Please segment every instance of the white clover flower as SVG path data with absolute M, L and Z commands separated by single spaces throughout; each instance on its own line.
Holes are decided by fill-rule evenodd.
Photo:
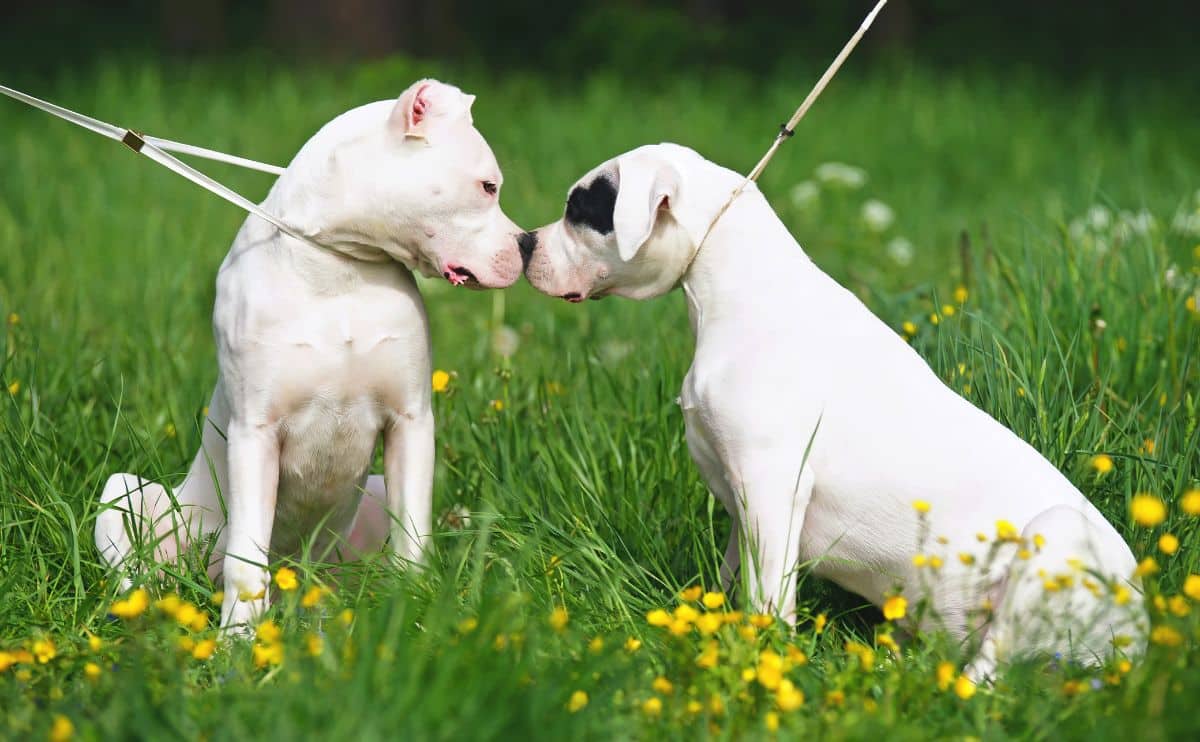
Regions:
M 904 237 L 895 237 L 886 244 L 885 250 L 889 258 L 898 265 L 903 266 L 907 266 L 912 262 L 914 255 L 914 248 L 912 243 Z
M 1086 218 L 1087 222 L 1091 229 L 1097 232 L 1107 230 L 1111 224 L 1112 220 L 1112 215 L 1110 210 L 1104 206 L 1100 205 L 1093 205 L 1088 210 Z
M 1190 236 L 1200 236 L 1200 210 L 1190 214 L 1181 210 L 1175 216 L 1172 222 L 1172 229 L 1178 233 Z
M 492 333 L 492 347 L 495 353 L 505 358 L 509 358 L 515 354 L 520 344 L 520 337 L 516 330 L 507 325 L 501 325 Z
M 466 506 L 460 503 L 456 503 L 447 510 L 441 517 L 441 527 L 452 530 L 463 530 L 470 527 L 471 519 L 471 512 Z
M 885 203 L 877 199 L 869 199 L 863 205 L 861 211 L 862 220 L 870 231 L 877 233 L 885 232 L 894 222 L 895 216 L 893 209 Z
M 867 183 L 867 172 L 860 168 L 843 163 L 835 162 L 828 162 L 820 165 L 814 170 L 816 179 L 823 184 L 847 188 L 852 190 L 860 188 Z
M 814 182 L 810 180 L 805 180 L 794 185 L 790 192 L 790 197 L 793 205 L 799 208 L 808 208 L 812 206 L 819 200 L 820 194 L 819 186 Z
M 601 345 L 599 354 L 602 360 L 607 364 L 612 365 L 617 363 L 622 360 L 631 353 L 634 346 L 630 343 L 617 340 L 610 340 Z
M 1087 235 L 1087 227 L 1082 218 L 1075 218 L 1069 223 L 1068 230 L 1068 235 L 1073 242 L 1082 243 Z
M 1173 290 L 1181 291 L 1186 289 L 1188 282 L 1181 274 L 1177 265 L 1172 262 L 1163 274 L 1163 282 L 1166 287 Z

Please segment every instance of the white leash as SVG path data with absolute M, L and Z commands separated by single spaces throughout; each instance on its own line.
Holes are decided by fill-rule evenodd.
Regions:
M 731 194 L 711 222 L 684 269 L 685 275 L 717 223 L 747 186 L 756 181 L 784 141 L 793 136 L 795 127 L 825 88 L 863 36 L 888 0 L 879 0 L 850 39 L 837 56 L 786 124 L 781 125 L 780 130 L 770 147 L 753 169 Z
M 10 97 L 113 140 L 120 141 L 135 152 L 143 155 L 219 197 L 270 223 L 291 237 L 322 249 L 326 248 L 234 191 L 171 155 L 168 150 L 277 175 L 284 173 L 284 168 L 208 149 L 143 134 L 132 129 L 124 129 L 45 101 L 0 84 L 0 92 Z

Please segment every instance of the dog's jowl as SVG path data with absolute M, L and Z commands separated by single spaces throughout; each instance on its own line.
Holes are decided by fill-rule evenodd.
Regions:
M 520 276 L 522 262 L 515 238 L 523 232 L 504 215 L 498 201 L 502 176 L 492 152 L 471 121 L 472 97 L 451 86 L 427 79 L 412 86 L 396 100 L 367 104 L 337 117 L 304 144 L 262 205 L 326 249 L 292 238 L 252 215 L 245 221 L 218 273 L 213 320 L 219 369 L 200 448 L 184 482 L 172 490 L 129 474 L 113 475 L 104 489 L 95 540 L 106 560 L 130 577 L 138 555 L 168 561 L 211 533 L 216 539 L 210 573 L 224 575 L 223 626 L 244 626 L 265 608 L 269 578 L 266 565 L 272 555 L 294 554 L 311 537 L 317 558 L 336 558 L 378 550 L 389 536 L 394 555 L 407 562 L 418 562 L 431 529 L 431 493 L 434 452 L 430 381 L 430 344 L 425 311 L 411 271 L 476 288 L 507 287 Z M 384 475 L 367 476 L 378 438 L 383 437 Z

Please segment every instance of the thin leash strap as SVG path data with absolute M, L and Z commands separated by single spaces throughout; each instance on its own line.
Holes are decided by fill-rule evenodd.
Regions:
M 717 223 L 734 202 L 751 183 L 756 181 L 784 142 L 794 135 L 794 129 L 843 64 L 888 0 L 879 0 L 850 39 L 842 49 L 786 124 L 780 125 L 780 130 L 769 148 L 754 168 L 734 190 L 710 223 L 685 267 L 684 274 L 688 271 Z
M 219 197 L 268 222 L 293 238 L 322 249 L 326 248 L 234 191 L 169 154 L 169 150 L 278 175 L 284 172 L 283 168 L 207 149 L 143 134 L 132 129 L 123 129 L 7 87 L 0 84 L 1 93 L 113 140 L 120 141 L 132 150 L 146 157 Z

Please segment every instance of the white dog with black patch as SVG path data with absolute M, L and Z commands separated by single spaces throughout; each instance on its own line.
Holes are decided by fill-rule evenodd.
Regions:
M 966 672 L 976 681 L 990 676 L 997 662 L 1046 650 L 1091 663 L 1109 655 L 1116 644 L 1136 653 L 1144 641 L 1145 616 L 1134 574 L 1136 562 L 1127 544 L 1094 506 L 1036 450 L 943 384 L 916 352 L 849 292 L 813 264 L 753 184 L 735 201 L 700 247 L 709 225 L 743 176 L 709 162 L 690 149 L 665 143 L 639 148 L 598 166 L 571 189 L 563 219 L 521 237 L 527 277 L 539 291 L 574 302 L 614 295 L 646 300 L 683 286 L 695 339 L 695 356 L 680 394 L 688 445 L 709 486 L 733 518 L 733 531 L 721 573 L 727 588 L 741 565 L 753 609 L 776 613 L 794 623 L 797 569 L 802 564 L 880 606 L 897 594 L 907 600 L 909 619 L 925 610 L 920 628 L 945 627 L 955 638 L 972 640 L 978 651 Z
M 295 554 L 313 532 L 318 555 L 338 548 L 353 555 L 378 550 L 390 533 L 392 552 L 404 562 L 419 562 L 431 528 L 431 494 L 434 460 L 430 343 L 425 311 L 411 270 L 477 288 L 507 287 L 520 277 L 519 228 L 503 214 L 497 197 L 503 179 L 492 152 L 471 121 L 472 97 L 449 85 L 423 79 L 394 100 L 363 105 L 332 120 L 304 145 L 269 193 L 262 207 L 328 249 L 297 240 L 253 215 L 245 221 L 218 273 L 214 318 L 219 374 L 203 430 L 202 445 L 183 484 L 171 490 L 129 474 L 113 475 L 105 486 L 95 534 L 99 550 L 112 566 L 127 569 L 130 553 L 138 550 L 168 562 L 199 539 L 217 533 L 212 574 L 224 574 L 223 627 L 247 625 L 266 608 L 269 556 Z M 384 476 L 367 476 L 378 437 L 383 436 Z

